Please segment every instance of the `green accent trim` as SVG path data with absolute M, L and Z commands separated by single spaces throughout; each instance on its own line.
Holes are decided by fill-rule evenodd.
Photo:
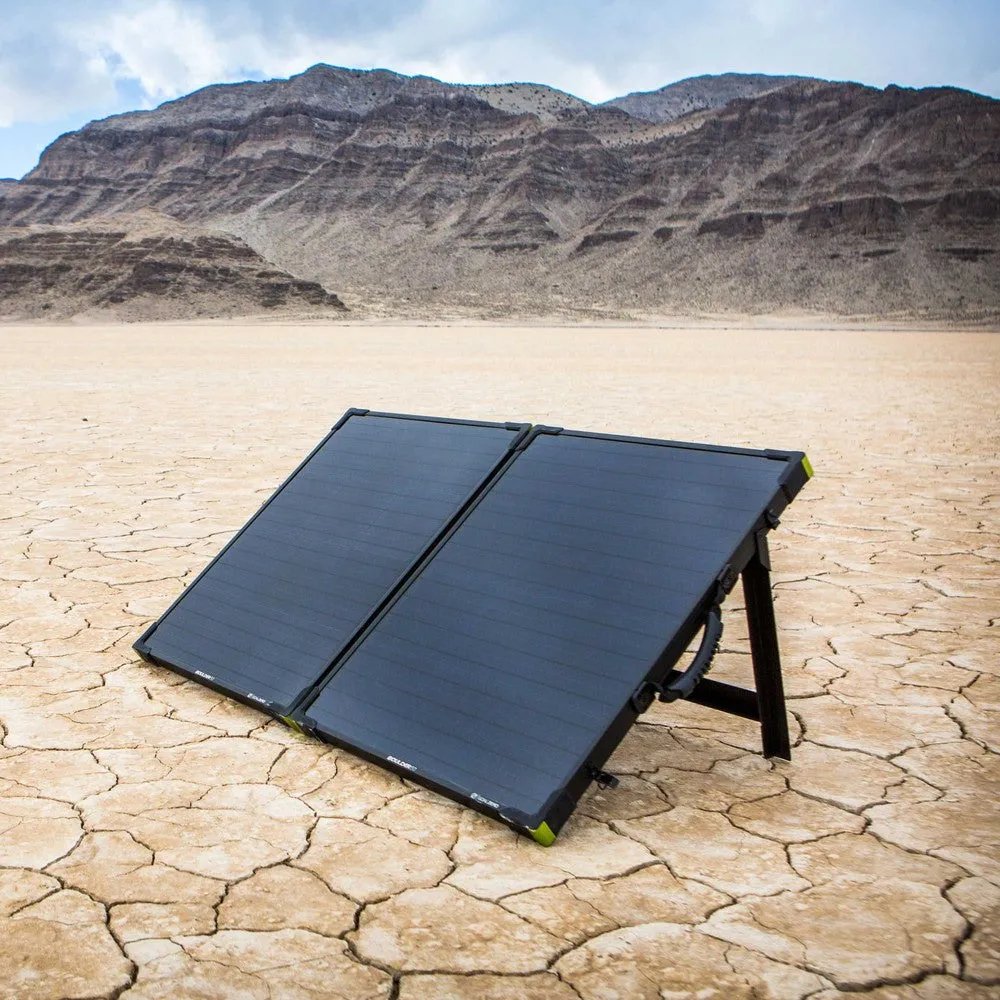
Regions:
M 303 730 L 296 721 L 289 716 L 282 716 L 281 719 L 287 726 L 297 732 L 297 733 L 305 735 Z
M 533 839 L 544 847 L 552 846 L 557 836 L 552 832 L 547 823 L 543 822 L 537 828 L 528 830 Z
M 808 456 L 803 456 L 802 463 L 803 468 L 807 476 L 807 479 L 811 479 L 814 475 L 814 470 Z

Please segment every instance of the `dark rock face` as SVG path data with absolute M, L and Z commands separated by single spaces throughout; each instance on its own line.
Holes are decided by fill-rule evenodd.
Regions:
M 981 247 L 939 247 L 937 251 L 948 255 L 959 260 L 970 262 L 976 262 L 980 260 L 991 256 L 997 253 L 996 249 Z
M 712 233 L 728 238 L 743 238 L 750 239 L 763 236 L 765 231 L 765 217 L 769 221 L 778 221 L 785 217 L 779 213 L 770 213 L 766 216 L 756 212 L 747 212 L 728 215 L 706 220 L 699 225 L 698 232 L 699 236 Z
M 611 243 L 625 243 L 639 235 L 638 231 L 632 230 L 624 230 L 622 231 L 599 231 L 585 235 L 577 247 L 577 252 L 582 252 Z
M 948 225 L 990 227 L 1000 222 L 1000 190 L 974 189 L 951 191 L 941 198 L 937 205 L 934 219 Z
M 764 311 L 787 308 L 862 313 L 1000 310 L 1000 277 L 992 251 L 1000 247 L 1000 102 L 954 89 L 904 90 L 796 79 L 712 77 L 697 85 L 725 102 L 670 124 L 653 124 L 617 106 L 592 107 L 559 92 L 533 86 L 463 87 L 381 71 L 367 73 L 320 66 L 287 81 L 211 87 L 157 109 L 110 118 L 58 139 L 22 183 L 0 186 L 0 226 L 116 219 L 149 208 L 191 226 L 230 231 L 277 267 L 370 301 L 424 308 L 458 304 L 490 310 L 515 300 L 525 309 L 548 309 L 556 286 L 563 302 L 611 309 Z M 155 296 L 159 280 L 139 269 L 144 295 Z M 882 255 L 876 268 L 863 253 L 890 248 L 906 252 Z M 975 255 L 939 251 L 939 247 L 974 248 Z M 288 301 L 308 294 L 292 286 L 283 293 Z
M 471 245 L 476 249 L 488 249 L 498 253 L 513 250 L 537 250 L 543 243 L 558 241 L 559 235 L 550 225 L 547 216 L 536 210 L 528 207 L 507 211 L 498 219 L 487 216 L 476 220 L 469 226 L 463 235 L 477 241 Z
M 902 230 L 907 216 L 903 206 L 888 196 L 871 196 L 867 197 L 837 201 L 811 207 L 798 215 L 798 232 L 815 236 L 822 233 L 843 233 L 865 237 L 898 235 Z
M 314 282 L 299 281 L 283 271 L 273 269 L 262 257 L 239 240 L 218 236 L 129 238 L 125 232 L 76 230 L 37 232 L 0 242 L 0 316 L 64 315 L 97 310 L 121 311 L 166 299 L 167 309 L 154 310 L 153 315 L 173 318 L 223 316 L 254 313 L 279 306 L 314 307 L 344 312 L 343 302 Z

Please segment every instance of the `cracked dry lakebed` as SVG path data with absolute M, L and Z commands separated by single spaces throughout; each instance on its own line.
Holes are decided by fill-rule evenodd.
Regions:
M 988 1000 L 1000 985 L 1000 521 L 1000 336 L 987 333 L 802 330 L 217 325 L 6 327 L 0 331 L 0 990 L 2 998 L 341 998 L 577 1000 L 816 998 L 862 993 L 880 1000 Z M 776 603 L 794 746 L 792 763 L 762 760 L 754 724 L 686 703 L 653 706 L 609 761 L 620 787 L 589 792 L 551 849 L 356 758 L 298 735 L 255 711 L 138 659 L 130 646 L 349 406 L 490 420 L 527 420 L 589 430 L 808 451 L 817 472 L 771 537 Z M 750 684 L 749 650 L 738 588 L 726 604 L 726 635 L 712 676 Z

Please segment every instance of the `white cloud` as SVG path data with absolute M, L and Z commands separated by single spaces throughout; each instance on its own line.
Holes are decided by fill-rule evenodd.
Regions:
M 1000 35 L 1000 7 L 995 0 L 957 0 L 946 6 L 931 0 L 810 0 L 702 0 L 697 4 L 675 0 L 255 0 L 35 0 L 31 3 L 0 0 L 6 8 L 0 22 L 0 124 L 39 121 L 85 111 L 96 114 L 156 103 L 210 83 L 244 79 L 252 75 L 287 76 L 320 61 L 363 68 L 378 66 L 469 83 L 527 80 L 554 85 L 595 101 L 636 89 L 650 89 L 687 75 L 728 70 L 801 73 L 874 82 L 938 83 L 997 88 L 1000 56 L 990 39 Z
M 176 96 L 215 80 L 226 79 L 229 69 L 224 48 L 201 11 L 185 7 L 175 0 L 156 0 L 152 3 L 116 11 L 104 22 L 86 25 L 80 34 L 103 55 L 107 66 L 114 77 L 137 80 L 145 94 L 155 101 Z
M 60 26 L 35 26 L 12 37 L 9 25 L 0 20 L 0 126 L 7 126 L 16 121 L 36 121 L 59 117 L 68 105 L 93 106 L 115 101 L 115 88 L 103 60 L 94 58 L 94 54 L 81 50 L 75 38 Z

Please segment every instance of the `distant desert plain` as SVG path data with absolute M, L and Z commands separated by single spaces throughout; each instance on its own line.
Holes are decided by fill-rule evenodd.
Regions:
M 0 329 L 0 988 L 3 997 L 396 998 L 403 1000 L 594 1000 L 699 996 L 703 1000 L 866 996 L 880 1000 L 989 1000 L 1000 982 L 1000 463 L 1000 336 L 987 332 L 733 325 L 615 326 L 370 325 L 338 322 L 8 326 Z M 762 759 L 755 725 L 684 703 L 654 706 L 631 731 L 609 763 L 621 786 L 590 793 L 550 849 L 356 758 L 298 735 L 261 714 L 136 658 L 130 646 L 349 406 L 489 420 L 523 420 L 589 430 L 808 451 L 816 472 L 772 536 L 776 604 L 794 744 L 792 763 Z M 727 602 L 725 639 L 713 675 L 749 683 L 749 654 L 738 589 Z

